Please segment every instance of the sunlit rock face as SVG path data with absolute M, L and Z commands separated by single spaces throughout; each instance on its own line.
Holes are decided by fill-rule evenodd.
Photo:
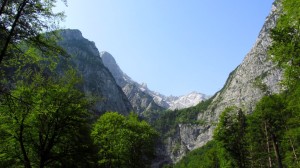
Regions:
M 65 29 L 67 30 L 61 30 L 60 33 L 63 39 L 58 43 L 71 55 L 70 62 L 72 67 L 78 71 L 83 80 L 80 87 L 86 95 L 91 95 L 96 97 L 96 102 L 94 108 L 95 112 L 100 114 L 109 111 L 116 111 L 123 114 L 129 114 L 130 111 L 132 111 L 132 107 L 126 96 L 121 89 L 117 84 L 114 78 L 108 69 L 104 65 L 101 59 L 100 54 L 94 43 L 84 38 L 79 30 Z
M 117 83 L 122 89 L 125 94 L 129 100 L 135 112 L 136 112 L 141 115 L 143 115 L 143 112 L 150 111 L 164 110 L 164 108 L 156 104 L 152 96 L 148 94 L 148 92 L 144 89 L 143 88 L 145 85 L 138 84 L 138 83 L 134 81 L 120 69 L 113 56 L 109 53 L 104 51 L 100 53 L 100 57 L 102 58 L 104 64 L 110 71 L 114 77 Z
M 153 91 L 148 88 L 146 83 L 139 84 L 133 80 L 126 74 L 121 70 L 114 58 L 110 53 L 104 51 L 100 53 L 100 55 L 104 64 L 110 71 L 114 77 L 117 83 L 123 90 L 126 95 L 130 101 L 135 111 L 142 115 L 143 112 L 148 111 L 155 111 L 167 109 L 173 110 L 177 109 L 181 109 L 191 107 L 196 105 L 200 102 L 207 99 L 208 96 L 200 93 L 195 92 L 182 96 L 166 96 L 159 93 Z
M 198 120 L 203 121 L 207 121 L 202 125 L 182 124 L 178 125 L 177 132 L 173 136 L 168 139 L 166 147 L 167 156 L 169 156 L 173 162 L 176 162 L 182 158 L 187 152 L 203 146 L 207 142 L 212 139 L 213 131 L 215 127 L 213 123 L 217 123 L 221 113 L 226 107 L 233 106 L 237 106 L 247 113 L 252 113 L 257 101 L 267 92 L 272 93 L 278 93 L 280 90 L 279 82 L 282 78 L 282 71 L 279 69 L 271 62 L 267 58 L 267 48 L 271 45 L 270 30 L 275 26 L 280 7 L 274 2 L 272 9 L 263 26 L 255 43 L 249 53 L 245 57 L 243 61 L 229 76 L 222 90 L 216 93 L 208 109 L 204 112 L 198 115 Z M 260 86 L 266 86 L 267 90 L 263 90 Z
M 178 109 L 182 109 L 195 106 L 201 102 L 209 98 L 210 97 L 206 95 L 201 93 L 196 92 L 192 92 L 188 94 L 187 95 L 175 97 L 171 100 L 168 102 L 170 102 L 169 105 L 170 105 L 169 109 L 173 110 Z

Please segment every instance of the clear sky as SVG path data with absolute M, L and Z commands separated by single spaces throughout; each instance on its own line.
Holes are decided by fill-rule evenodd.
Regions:
M 193 91 L 197 91 L 205 94 L 212 95 L 222 88 L 230 72 L 234 70 L 242 61 L 246 54 L 250 51 L 267 16 L 271 9 L 273 0 L 83 0 L 68 0 L 68 7 L 65 7 L 61 4 L 57 5 L 59 10 L 64 10 L 67 16 L 64 22 L 61 24 L 63 28 L 68 28 L 79 29 L 87 39 L 94 41 L 100 51 L 107 51 L 113 55 L 121 69 L 134 80 L 140 83 L 147 83 L 149 89 L 159 92 L 166 95 L 183 95 Z

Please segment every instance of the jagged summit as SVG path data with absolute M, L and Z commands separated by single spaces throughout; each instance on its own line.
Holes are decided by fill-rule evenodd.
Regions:
M 108 65 L 112 64 L 110 65 L 116 65 L 117 64 L 115 60 L 111 54 L 105 51 L 104 51 L 100 52 L 100 53 L 102 60 L 105 60 L 103 61 L 107 62 Z
M 126 82 L 132 83 L 131 80 L 131 78 L 124 73 L 123 72 L 120 68 L 113 56 L 108 52 L 104 51 L 100 52 L 100 57 L 101 57 L 104 64 L 107 67 L 114 77 L 118 85 L 122 88 L 128 83 Z
M 278 18 L 280 9 L 275 0 L 272 9 L 263 26 L 255 43 L 240 65 L 234 70 L 230 74 L 224 86 L 212 99 L 211 103 L 205 111 L 198 114 L 198 121 L 207 121 L 207 124 L 203 125 L 180 124 L 174 136 L 171 136 L 166 146 L 167 156 L 170 157 L 173 162 L 180 160 L 187 152 L 202 146 L 212 139 L 214 128 L 215 130 L 215 123 L 218 122 L 220 114 L 223 112 L 226 107 L 236 106 L 246 113 L 251 113 L 253 110 L 257 102 L 266 93 L 256 84 L 259 82 L 267 88 L 268 92 L 273 93 L 277 93 L 281 90 L 278 84 L 282 77 L 282 71 L 267 58 L 267 50 L 271 43 L 270 30 L 275 27 L 277 18 Z M 177 144 L 180 144 L 179 151 L 175 152 L 172 151 Z
M 181 109 L 190 107 L 195 106 L 200 102 L 207 99 L 209 97 L 201 93 L 195 91 L 190 93 L 189 94 L 173 98 L 174 100 L 175 101 L 171 101 L 171 105 L 169 109 L 173 109 L 171 110 L 177 109 Z
M 146 110 L 151 110 L 150 106 L 157 108 L 159 106 L 164 109 L 170 109 L 172 110 L 177 109 L 181 109 L 186 108 L 197 105 L 200 102 L 208 98 L 208 96 L 197 92 L 193 92 L 189 94 L 182 96 L 166 96 L 157 92 L 153 91 L 149 89 L 146 83 L 138 83 L 133 80 L 121 70 L 117 63 L 112 55 L 105 51 L 100 53 L 100 55 L 104 64 L 111 72 L 118 84 L 123 90 L 131 102 L 133 106 L 138 112 L 142 112 Z M 142 102 L 142 107 L 140 106 Z
M 61 35 L 62 39 L 58 43 L 72 56 L 69 61 L 74 69 L 76 69 L 82 78 L 83 81 L 80 87 L 85 94 L 89 95 L 91 94 L 102 99 L 101 101 L 97 101 L 94 106 L 95 113 L 103 113 L 107 111 L 117 111 L 125 115 L 129 113 L 132 109 L 131 105 L 128 99 L 121 89 L 117 84 L 108 69 L 104 66 L 98 50 L 94 42 L 90 41 L 83 37 L 81 31 L 74 29 L 65 29 L 59 31 Z
M 77 29 L 62 29 L 60 30 L 59 31 L 60 35 L 61 33 L 61 37 L 63 37 L 63 40 L 80 40 L 84 39 L 86 40 L 88 39 L 84 38 L 81 31 Z
M 117 83 L 122 89 L 125 94 L 128 98 L 130 100 L 131 104 L 136 112 L 141 114 L 142 112 L 156 110 L 163 110 L 163 107 L 161 107 L 155 103 L 152 97 L 148 94 L 140 89 L 141 85 L 134 81 L 122 71 L 111 54 L 107 52 L 104 51 L 100 53 L 100 57 L 101 57 L 104 64 L 109 70 L 115 79 Z

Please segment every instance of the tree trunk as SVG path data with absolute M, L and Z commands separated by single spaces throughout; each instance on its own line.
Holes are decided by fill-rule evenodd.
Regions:
M 19 140 L 18 138 L 18 140 L 20 144 L 21 150 L 23 156 L 24 162 L 24 167 L 27 168 L 31 168 L 30 160 L 29 159 L 27 155 L 25 147 L 23 141 L 23 131 L 24 129 L 23 120 L 20 126 Z
M 42 168 L 46 167 L 45 166 L 45 160 L 43 156 L 41 156 L 40 163 L 39 167 Z
M 278 162 L 278 168 L 283 168 L 281 156 L 279 150 L 279 145 L 276 137 L 272 132 L 271 136 L 273 143 L 274 150 L 277 162 Z
M 268 156 L 269 166 L 271 168 L 272 166 L 272 160 L 270 156 L 270 148 L 269 139 L 267 125 L 265 121 L 264 126 L 265 126 L 264 130 L 265 128 L 265 133 L 267 145 Z
M 24 9 L 24 8 L 28 2 L 28 0 L 23 0 L 22 4 L 19 6 L 17 14 L 13 24 L 11 27 L 11 29 L 8 36 L 5 41 L 5 43 L 2 49 L 1 48 L 0 60 L 0 64 L 1 64 L 4 57 L 6 53 L 8 46 L 12 39 L 14 32 L 15 34 L 15 29 L 19 20 Z
M 289 136 L 288 135 L 288 139 L 292 149 L 293 153 L 296 163 L 298 163 L 298 158 L 295 150 L 294 143 L 291 137 Z M 285 128 L 287 132 L 288 130 L 287 126 L 286 125 Z

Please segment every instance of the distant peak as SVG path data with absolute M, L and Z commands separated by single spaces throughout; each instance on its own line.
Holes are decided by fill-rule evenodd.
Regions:
M 100 53 L 101 57 L 112 57 L 113 59 L 113 57 L 109 52 L 105 51 L 101 51 Z
M 189 93 L 189 95 L 196 94 L 198 95 L 199 93 L 199 95 L 202 94 L 196 91 L 193 91 Z
M 106 51 L 102 51 L 101 53 L 100 51 L 100 57 L 102 58 L 103 62 L 105 62 L 107 64 L 115 64 L 116 65 L 117 64 L 115 59 L 114 58 L 110 53 Z
M 82 36 L 82 32 L 80 30 L 76 29 L 62 29 L 61 28 L 60 33 L 64 38 L 71 39 L 83 39 L 84 37 Z
M 147 86 L 147 83 L 142 83 L 141 86 L 145 88 L 149 88 Z

